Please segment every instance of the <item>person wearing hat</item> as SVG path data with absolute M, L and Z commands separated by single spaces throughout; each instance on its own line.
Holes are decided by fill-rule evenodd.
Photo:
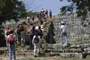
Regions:
M 6 45 L 8 48 L 7 39 L 7 38 L 9 34 L 9 29 L 10 28 L 6 27 L 5 34 Z
M 13 54 L 13 59 L 16 60 L 15 49 L 15 35 L 13 33 L 13 29 L 10 29 L 10 35 L 8 35 L 8 40 L 7 40 L 9 44 L 8 49 L 9 47 L 9 60 L 12 60 L 12 52 Z
M 65 26 L 64 22 L 61 22 L 61 28 L 60 26 L 61 32 L 61 37 L 60 35 L 61 44 L 63 44 L 63 39 L 62 41 L 63 34 L 65 37 L 65 41 L 66 41 L 65 45 L 68 45 L 67 36 L 66 26 Z

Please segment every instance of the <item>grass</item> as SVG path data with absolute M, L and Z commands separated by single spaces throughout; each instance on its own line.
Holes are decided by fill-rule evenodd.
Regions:
M 32 58 L 28 59 L 21 59 L 24 60 L 40 60 L 42 59 L 37 59 Z
M 58 59 L 61 60 L 90 60 L 90 59 Z M 47 60 L 45 59 L 36 59 L 33 58 L 29 59 L 21 59 L 24 60 Z

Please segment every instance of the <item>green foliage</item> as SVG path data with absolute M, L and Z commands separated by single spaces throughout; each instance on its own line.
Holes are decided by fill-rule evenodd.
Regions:
M 19 17 L 20 18 L 26 18 L 27 16 L 31 17 L 34 16 L 32 15 L 37 16 L 37 12 L 33 12 L 29 11 L 31 12 L 26 12 Z
M 90 2 L 89 4 L 90 0 L 68 0 L 66 1 L 71 2 L 71 5 L 65 6 L 64 5 L 61 9 L 60 7 L 61 13 L 61 14 L 65 14 L 67 12 L 73 13 L 71 12 L 75 11 L 77 11 L 75 12 L 79 15 L 77 15 L 78 17 L 83 16 L 83 18 L 85 18 L 87 14 L 88 11 L 90 11 Z M 62 1 L 64 0 L 59 0 Z
M 52 21 L 51 24 L 50 23 L 49 28 L 46 36 L 45 37 L 46 42 L 49 43 L 56 43 L 53 37 L 55 35 L 54 32 L 54 26 Z
M 1 11 L 0 16 L 1 20 L 0 21 L 3 22 L 7 20 L 13 19 L 17 21 L 17 18 L 23 14 L 24 14 L 26 10 L 25 11 L 25 6 L 23 2 L 22 1 L 14 0 L 0 0 L 0 13 Z

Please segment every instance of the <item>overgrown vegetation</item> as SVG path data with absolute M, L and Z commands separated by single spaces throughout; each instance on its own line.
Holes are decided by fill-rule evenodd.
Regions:
M 55 36 L 54 31 L 54 26 L 52 20 L 51 23 L 49 26 L 49 28 L 46 36 L 45 37 L 46 42 L 49 43 L 56 43 L 54 39 L 54 34 Z

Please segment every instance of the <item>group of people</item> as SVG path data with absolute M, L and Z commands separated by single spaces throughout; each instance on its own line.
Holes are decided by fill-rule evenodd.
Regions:
M 42 19 L 44 19 L 45 24 L 48 17 L 48 13 L 49 13 L 50 18 L 51 20 L 52 16 L 52 11 L 51 10 L 48 12 L 48 10 L 44 11 L 42 7 L 42 11 L 38 12 L 37 16 L 41 23 L 42 24 L 43 24 Z
M 34 47 L 34 55 L 36 57 L 36 52 L 38 48 L 38 53 L 40 53 L 40 48 L 42 48 L 42 41 L 41 40 L 42 40 L 42 37 L 44 33 L 44 29 L 43 28 L 41 28 L 41 26 L 38 25 L 38 26 L 35 27 L 34 25 L 31 25 L 29 24 L 27 25 L 24 21 L 23 23 L 17 26 L 17 28 L 15 29 L 15 31 L 13 29 L 10 29 L 7 27 L 6 31 L 5 31 L 5 40 L 6 40 L 6 45 L 7 45 L 7 47 L 9 47 L 9 59 L 12 60 L 12 52 L 13 52 L 13 58 L 14 58 L 14 60 L 16 60 L 16 56 L 15 56 L 15 46 L 22 46 L 25 47 L 25 43 L 27 41 L 27 37 L 29 37 L 29 41 L 30 43 L 29 44 L 30 45 L 30 49 L 32 49 Z M 28 27 L 30 29 L 29 32 L 26 33 L 26 31 Z M 14 32 L 16 33 L 14 34 Z M 31 28 L 31 29 L 30 28 Z
M 40 27 L 39 25 L 35 27 L 33 24 L 29 24 L 27 25 L 24 21 L 21 25 L 20 23 L 15 30 L 15 31 L 13 29 L 9 29 L 8 26 L 5 32 L 5 36 L 6 44 L 9 48 L 9 59 L 12 60 L 12 53 L 13 51 L 13 56 L 14 60 L 16 60 L 15 49 L 15 47 L 16 45 L 21 46 L 21 44 L 24 48 L 25 47 L 25 43 L 27 40 L 27 38 L 29 38 L 29 42 L 30 48 L 31 50 L 34 46 L 34 57 L 36 57 L 36 55 L 37 51 L 39 55 L 40 53 L 40 48 L 42 48 L 42 37 L 44 33 L 44 28 L 43 30 L 42 23 Z M 63 43 L 62 37 L 64 34 L 66 41 L 66 43 L 64 44 L 68 45 L 67 36 L 66 27 L 64 23 L 65 22 L 61 22 L 61 28 L 60 26 L 61 30 L 61 34 L 60 38 L 62 45 Z M 42 8 L 42 12 L 41 11 L 39 16 L 38 15 L 39 19 L 40 20 L 46 16 L 48 16 L 48 12 L 46 9 L 46 13 Z M 29 30 L 26 34 L 26 32 L 28 29 L 29 27 Z M 43 14 L 44 12 L 46 15 Z M 42 14 L 41 16 L 41 12 Z M 15 32 L 15 34 L 13 33 Z

